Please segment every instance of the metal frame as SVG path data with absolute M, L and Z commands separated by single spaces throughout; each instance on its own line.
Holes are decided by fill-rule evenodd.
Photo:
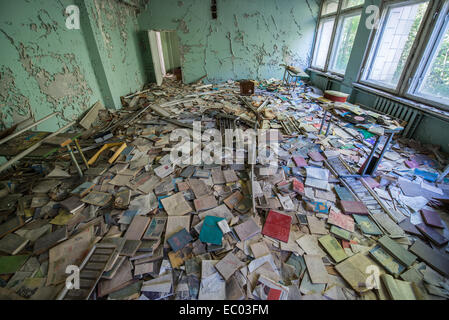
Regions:
M 336 12 L 324 15 L 321 14 L 325 1 L 326 0 L 322 0 L 319 11 L 319 17 L 315 33 L 316 35 L 313 47 L 311 64 L 311 68 L 324 72 L 329 72 L 336 75 L 340 76 L 344 76 L 344 74 L 337 73 L 328 69 L 332 56 L 334 49 L 335 37 L 337 30 L 339 26 L 340 18 L 345 15 L 349 15 L 358 11 L 361 11 L 365 4 L 348 8 L 342 10 L 343 0 L 338 0 L 338 7 Z M 322 21 L 329 18 L 334 18 L 334 21 L 332 33 L 327 54 L 326 62 L 325 63 L 324 68 L 320 68 L 314 65 L 315 55 L 315 50 L 317 45 L 318 37 L 318 33 Z

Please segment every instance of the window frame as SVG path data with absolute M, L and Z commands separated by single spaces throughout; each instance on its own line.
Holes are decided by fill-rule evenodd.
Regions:
M 315 61 L 316 53 L 315 49 L 316 49 L 319 43 L 316 41 L 318 40 L 321 23 L 323 23 L 332 19 L 334 19 L 333 26 L 333 30 L 335 29 L 336 21 L 336 17 L 332 16 L 334 15 L 328 15 L 330 16 L 320 18 L 320 20 L 317 27 L 316 36 L 317 37 L 314 46 L 311 64 L 311 67 L 317 70 L 325 72 L 329 57 L 331 44 L 332 44 L 333 40 L 332 36 L 331 36 L 328 50 L 323 68 L 312 63 Z M 332 31 L 333 35 L 334 31 Z
M 425 74 L 430 66 L 431 61 L 438 47 L 439 42 L 443 40 L 444 32 L 445 31 L 449 30 L 449 1 L 444 1 L 442 5 L 435 13 L 432 18 L 434 25 L 431 29 L 426 40 L 426 44 L 418 55 L 419 59 L 418 62 L 411 75 L 408 86 L 404 88 L 404 97 L 428 104 L 441 104 L 445 109 L 449 109 L 449 97 L 447 97 L 446 101 L 436 97 L 432 99 L 427 95 L 419 95 L 417 92 L 423 79 L 424 81 Z
M 390 7 L 402 4 L 410 4 L 423 2 L 423 0 L 415 0 L 411 1 L 403 0 L 388 0 L 383 2 L 380 11 L 379 28 L 371 31 L 370 37 L 365 52 L 361 68 L 359 72 L 357 83 L 398 96 L 399 97 L 422 103 L 444 110 L 449 110 L 449 104 L 439 101 L 426 99 L 425 97 L 415 94 L 419 79 L 424 75 L 426 62 L 424 64 L 423 59 L 430 59 L 435 45 L 435 39 L 439 37 L 439 33 L 436 28 L 442 28 L 449 13 L 449 0 L 441 1 L 429 0 L 429 4 L 425 13 L 420 27 L 405 64 L 407 67 L 403 70 L 395 88 L 380 84 L 379 82 L 366 80 L 375 55 L 372 51 L 378 50 L 379 44 L 379 40 L 382 36 L 384 32 L 385 21 Z
M 344 77 L 344 72 L 343 74 L 333 71 L 329 70 L 329 66 L 334 53 L 335 45 L 335 37 L 340 24 L 340 20 L 342 16 L 349 15 L 358 11 L 360 11 L 360 15 L 362 15 L 363 8 L 365 4 L 366 0 L 365 0 L 363 4 L 351 7 L 344 9 L 342 8 L 344 0 L 338 0 L 338 4 L 337 11 L 329 14 L 321 15 L 325 2 L 324 0 L 321 3 L 319 10 L 319 18 L 317 24 L 315 33 L 316 35 L 313 46 L 312 51 L 312 58 L 310 64 L 310 68 L 316 70 L 326 73 L 329 73 L 337 76 Z M 322 21 L 333 17 L 335 19 L 334 22 L 331 38 L 324 67 L 324 69 L 314 65 L 315 52 L 317 45 L 319 27 L 320 27 Z
M 350 10 L 350 12 L 343 12 L 339 17 L 337 22 L 336 20 L 337 27 L 334 35 L 336 40 L 338 37 L 338 41 L 337 41 L 333 41 L 333 44 L 331 48 L 329 48 L 331 52 L 329 56 L 329 62 L 327 68 L 327 69 L 330 73 L 344 77 L 346 70 L 342 73 L 340 73 L 336 70 L 332 70 L 331 68 L 334 63 L 336 58 L 338 45 L 341 40 L 343 25 L 344 19 L 347 18 L 352 18 L 357 16 L 360 15 L 360 19 L 359 24 L 363 21 L 361 21 L 362 14 L 362 10 L 361 8 L 357 10 Z

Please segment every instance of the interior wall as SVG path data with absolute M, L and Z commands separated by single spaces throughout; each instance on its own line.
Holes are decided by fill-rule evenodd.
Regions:
M 120 96 L 141 89 L 144 84 L 151 80 L 151 55 L 149 51 L 148 36 L 139 31 L 135 8 L 115 0 L 75 0 L 61 0 L 57 1 L 39 0 L 32 1 L 22 0 L 0 2 L 0 94 L 0 130 L 27 118 L 33 113 L 37 120 L 52 112 L 59 111 L 63 114 L 40 125 L 39 130 L 55 130 L 77 117 L 99 100 L 108 108 L 120 108 Z M 66 6 L 77 4 L 80 10 L 81 30 L 71 30 L 66 27 Z
M 151 55 L 145 54 L 143 42 L 148 41 L 148 37 L 140 38 L 137 20 L 137 13 L 135 8 L 125 4 L 116 0 L 84 0 L 89 17 L 92 22 L 92 27 L 98 51 L 102 60 L 102 67 L 104 68 L 112 95 L 113 105 L 117 109 L 121 107 L 120 97 L 141 89 L 148 79 L 145 72 L 144 63 L 144 59 L 151 59 Z
M 253 79 L 282 78 L 283 68 L 278 64 L 287 63 L 306 68 L 309 64 L 320 0 L 244 0 L 217 0 L 218 19 L 212 19 L 209 0 L 151 0 L 146 9 L 139 17 L 140 29 L 145 30 L 176 30 L 180 40 L 180 52 L 184 81 L 189 84 L 204 77 L 207 82 L 218 82 L 234 79 L 249 78 Z
M 14 122 L 28 118 L 32 112 L 38 119 L 52 112 L 61 111 L 62 115 L 49 120 L 43 126 L 50 129 L 55 129 L 72 119 L 101 98 L 98 82 L 94 73 L 87 46 L 82 30 L 70 30 L 66 28 L 65 23 L 66 18 L 63 14 L 67 6 L 74 3 L 69 0 L 62 0 L 51 4 L 46 0 L 27 1 L 22 0 L 0 2 L 0 115 L 3 127 L 8 127 Z
M 218 0 L 218 20 L 212 20 L 209 0 L 60 0 L 56 1 L 40 0 L 0 1 L 0 120 L 0 129 L 8 127 L 33 115 L 37 120 L 52 112 L 60 111 L 61 115 L 41 124 L 37 129 L 52 131 L 77 118 L 99 99 L 107 108 L 120 108 L 120 96 L 139 90 L 147 83 L 155 80 L 147 30 L 176 30 L 176 34 L 168 42 L 173 48 L 179 40 L 179 55 L 183 70 L 184 82 L 189 83 L 206 76 L 206 81 L 217 82 L 247 78 L 255 79 L 282 78 L 283 68 L 278 65 L 283 62 L 306 68 L 309 64 L 319 5 L 317 0 L 298 1 L 294 0 Z M 74 4 L 80 8 L 81 29 L 73 30 L 67 28 L 65 9 Z M 175 57 L 171 62 L 170 69 L 179 67 Z

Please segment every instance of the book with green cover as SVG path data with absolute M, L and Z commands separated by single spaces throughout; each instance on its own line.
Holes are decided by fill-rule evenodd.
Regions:
M 217 223 L 222 220 L 224 219 L 224 218 L 212 216 L 206 216 L 203 223 L 200 234 L 200 240 L 205 243 L 220 245 L 222 244 L 222 240 L 223 234 Z
M 390 273 L 394 275 L 398 275 L 403 272 L 405 268 L 397 259 L 392 256 L 387 252 L 380 246 L 379 245 L 369 251 L 371 252 L 370 253 L 376 261 L 380 264 Z
M 392 239 L 387 236 L 382 236 L 378 241 L 381 246 L 393 256 L 406 266 L 409 267 L 416 261 L 417 257 L 399 244 Z
M 14 273 L 21 268 L 26 261 L 29 257 L 29 255 L 17 255 L 15 256 L 1 256 L 0 259 L 0 275 L 6 274 L 10 274 Z
M 363 233 L 371 235 L 380 235 L 384 234 L 382 232 L 372 220 L 367 216 L 365 216 L 353 214 L 353 218 L 354 218 L 357 224 L 362 231 Z
M 348 231 L 343 229 L 336 226 L 331 226 L 330 231 L 333 234 L 338 238 L 340 238 L 348 241 L 351 240 L 351 232 Z
M 320 243 L 334 260 L 338 263 L 347 258 L 348 257 L 346 253 L 336 239 L 330 235 L 326 235 L 318 239 Z

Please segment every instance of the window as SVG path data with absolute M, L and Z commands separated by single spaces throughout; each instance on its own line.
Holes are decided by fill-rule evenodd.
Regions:
M 360 13 L 352 13 L 347 15 L 340 18 L 339 25 L 337 32 L 336 40 L 334 43 L 334 54 L 332 57 L 331 63 L 329 68 L 330 70 L 340 74 L 344 74 L 347 66 L 354 42 L 357 30 L 360 20 Z
M 416 0 L 414 1 L 391 1 L 384 7 L 379 29 L 373 31 L 373 40 L 360 77 L 360 81 L 376 88 L 391 92 L 401 97 L 405 97 L 420 102 L 449 110 L 449 1 Z
M 428 1 L 408 4 L 410 1 L 396 5 L 390 5 L 387 9 L 383 25 L 371 57 L 369 67 L 366 74 L 365 80 L 376 84 L 380 86 L 394 89 L 398 86 L 398 82 L 403 72 L 413 44 L 424 17 L 428 5 Z
M 425 101 L 433 101 L 449 106 L 449 1 L 447 1 L 442 14 L 434 29 L 428 45 L 423 55 L 423 58 L 417 70 L 416 74 L 412 79 L 409 94 Z
M 314 60 L 315 61 L 314 65 L 323 70 L 325 66 L 332 34 L 335 18 L 328 18 L 321 21 L 319 26 L 317 38 L 318 40 L 316 44 Z
M 312 62 L 312 67 L 326 72 L 329 71 L 340 75 L 344 75 L 348 64 L 361 16 L 361 8 L 364 4 L 364 0 L 328 0 L 323 2 L 321 10 L 321 15 L 318 27 Z

